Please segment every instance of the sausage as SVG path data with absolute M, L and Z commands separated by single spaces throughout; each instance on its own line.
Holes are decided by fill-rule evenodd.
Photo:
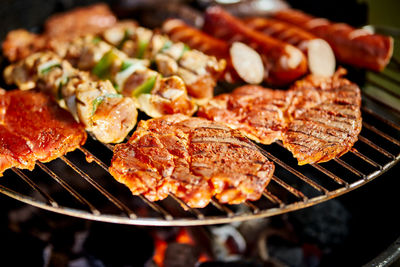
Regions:
M 243 20 L 246 24 L 246 25 L 255 30 L 295 46 L 301 50 L 307 56 L 309 69 L 311 73 L 315 75 L 330 76 L 334 75 L 336 62 L 335 61 L 335 57 L 331 47 L 326 41 L 302 29 L 291 24 L 276 20 L 260 17 L 254 17 L 252 18 L 247 18 Z
M 270 37 L 254 30 L 247 26 L 239 19 L 231 15 L 218 6 L 207 8 L 205 15 L 205 22 L 203 26 L 203 30 L 217 38 L 225 39 L 230 43 L 237 41 L 245 43 L 257 51 L 261 56 L 263 60 L 265 71 L 264 80 L 271 85 L 281 86 L 286 85 L 299 78 L 307 72 L 307 63 L 304 54 L 294 46 Z
M 236 82 L 240 79 L 238 75 L 233 67 L 232 62 L 229 55 L 229 44 L 222 40 L 213 37 L 199 30 L 188 25 L 180 19 L 168 19 L 163 23 L 162 27 L 162 31 L 170 37 L 172 41 L 185 43 L 187 45 L 192 49 L 198 50 L 208 55 L 212 55 L 219 59 L 225 59 L 227 63 L 224 75 L 222 76 L 226 81 L 231 82 Z
M 190 48 L 199 50 L 206 54 L 214 56 L 218 58 L 225 59 L 229 57 L 229 44 L 222 40 L 213 37 L 199 30 L 188 25 L 180 19 L 168 19 L 163 23 L 162 27 L 162 31 L 170 37 L 172 41 L 177 42 L 182 42 L 188 45 Z
M 339 61 L 351 65 L 377 71 L 382 71 L 389 62 L 393 52 L 393 38 L 386 36 L 372 33 L 363 29 L 357 29 L 345 23 L 334 23 L 326 19 L 317 18 L 297 10 L 289 9 L 284 9 L 274 14 L 273 18 L 296 25 L 325 40 L 329 43 Z
M 215 56 L 219 59 L 225 59 L 227 63 L 227 67 L 223 76 L 226 81 L 231 83 L 240 81 L 241 79 L 248 83 L 255 84 L 261 83 L 263 79 L 264 67 L 260 55 L 251 48 L 243 44 L 230 45 L 225 41 L 218 39 L 207 34 L 202 31 L 188 25 L 181 20 L 177 19 L 169 19 L 163 23 L 162 29 L 174 42 L 182 42 L 188 45 L 190 48 L 199 50 L 206 54 Z M 247 66 L 252 66 L 251 71 Z

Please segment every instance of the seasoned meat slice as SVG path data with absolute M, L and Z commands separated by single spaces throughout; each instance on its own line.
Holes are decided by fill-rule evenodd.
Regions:
M 205 106 L 199 110 L 198 115 L 214 121 L 226 123 L 232 128 L 239 129 L 243 134 L 256 141 L 267 145 L 277 140 L 282 140 L 284 146 L 293 153 L 300 165 L 309 163 L 324 162 L 346 153 L 356 142 L 362 125 L 360 108 L 361 104 L 360 90 L 357 85 L 341 77 L 346 72 L 341 68 L 332 78 L 320 77 L 311 75 L 295 83 L 290 90 L 284 91 L 267 89 L 257 86 L 246 86 L 236 89 L 233 93 L 216 96 Z
M 0 175 L 5 169 L 13 167 L 33 169 L 36 160 L 43 162 L 47 162 L 76 149 L 86 141 L 86 133 L 82 125 L 77 123 L 69 113 L 62 109 L 45 94 L 33 91 L 22 91 L 18 90 L 6 92 L 3 90 L 0 91 L 0 166 Z
M 268 144 L 281 139 L 282 133 L 286 126 L 285 112 L 289 106 L 291 94 L 284 91 L 263 88 L 259 86 L 248 85 L 236 89 L 232 93 L 219 95 L 210 100 L 208 104 L 199 110 L 198 115 L 217 122 L 222 122 L 234 129 L 238 129 L 248 137 L 261 143 Z
M 4 125 L 0 125 L 0 176 L 7 169 L 14 167 L 28 169 L 33 169 L 35 164 L 35 158 L 28 145 L 24 138 L 19 136 L 15 134 L 11 131 Z
M 359 87 L 346 79 L 341 78 L 336 75 L 332 78 L 321 78 L 309 76 L 302 80 L 295 83 L 291 90 L 295 92 L 294 96 L 291 101 L 291 105 L 288 111 L 288 116 L 289 120 L 286 131 L 284 132 L 282 140 L 285 147 L 292 152 L 297 159 L 300 165 L 315 162 L 324 162 L 340 156 L 349 151 L 357 140 L 362 127 L 361 108 L 361 96 Z
M 192 207 L 205 207 L 214 195 L 222 203 L 237 204 L 247 200 L 257 200 L 261 195 L 270 180 L 274 170 L 274 165 L 260 152 L 256 146 L 245 138 L 239 131 L 231 129 L 222 124 L 205 120 L 200 118 L 192 118 L 177 114 L 140 122 L 136 131 L 127 143 L 116 145 L 110 169 L 110 173 L 120 182 L 128 186 L 134 195 L 142 194 L 151 201 L 162 200 L 170 194 L 174 194 Z

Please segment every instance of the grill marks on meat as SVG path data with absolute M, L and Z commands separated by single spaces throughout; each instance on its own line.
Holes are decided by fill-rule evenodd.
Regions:
M 299 164 L 304 164 L 318 162 L 324 162 L 340 156 L 349 151 L 356 141 L 361 130 L 362 124 L 360 108 L 361 104 L 361 96 L 358 86 L 345 79 L 339 78 L 337 75 L 330 79 L 317 78 L 310 76 L 296 83 L 291 90 L 295 92 L 306 92 L 310 90 L 314 91 L 318 94 L 319 101 L 314 102 L 307 102 L 308 98 L 302 99 L 305 93 L 295 94 L 293 100 L 294 106 L 290 108 L 290 119 L 286 130 L 283 134 L 282 139 L 284 146 L 293 153 L 298 160 Z M 297 102 L 301 105 L 296 106 Z
M 110 173 L 120 182 L 128 186 L 134 195 L 142 194 L 151 201 L 162 200 L 172 193 L 192 207 L 200 208 L 206 206 L 214 195 L 222 203 L 237 204 L 247 200 L 257 200 L 261 195 L 270 180 L 274 170 L 274 165 L 263 156 L 260 151 L 237 130 L 232 130 L 222 124 L 205 120 L 200 118 L 190 118 L 183 115 L 172 115 L 140 122 L 136 131 L 127 143 L 116 145 L 110 169 Z
M 346 153 L 355 143 L 361 130 L 361 98 L 360 91 L 357 85 L 341 77 L 345 72 L 342 68 L 332 78 L 324 78 L 311 75 L 295 83 L 289 91 L 282 91 L 267 89 L 257 86 L 246 86 L 236 89 L 233 93 L 220 95 L 211 100 L 208 105 L 200 109 L 198 115 L 215 121 L 227 123 L 230 127 L 238 129 L 250 138 L 264 144 L 269 144 L 277 140 L 282 140 L 283 144 L 298 160 L 299 165 L 310 163 L 324 162 Z
M 45 94 L 32 91 L 20 91 L 18 90 L 6 92 L 1 89 L 0 97 L 0 175 L 7 169 L 13 167 L 28 169 L 33 169 L 36 161 L 47 162 L 76 149 L 86 141 L 86 133 L 82 125 L 78 124 L 67 111 L 60 108 Z
M 199 110 L 198 115 L 214 121 L 226 123 L 230 127 L 241 131 L 250 138 L 264 144 L 269 144 L 281 138 L 282 132 L 286 126 L 285 112 L 288 108 L 291 94 L 279 90 L 265 89 L 259 86 L 244 86 L 236 89 L 232 94 L 223 94 L 215 97 L 205 106 Z

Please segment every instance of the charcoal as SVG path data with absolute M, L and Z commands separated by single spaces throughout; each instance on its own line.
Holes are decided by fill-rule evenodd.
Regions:
M 165 257 L 164 266 L 167 267 L 195 267 L 199 257 L 199 252 L 197 248 L 193 246 L 188 244 L 176 243 L 170 243 L 167 248 L 165 253 Z

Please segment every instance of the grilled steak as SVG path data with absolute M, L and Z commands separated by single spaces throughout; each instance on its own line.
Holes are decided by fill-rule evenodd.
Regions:
M 282 91 L 267 89 L 257 86 L 246 86 L 236 89 L 233 93 L 220 95 L 211 100 L 208 104 L 199 110 L 198 115 L 218 122 L 224 122 L 232 128 L 239 129 L 248 137 L 263 144 L 269 144 L 277 140 L 282 140 L 285 147 L 293 153 L 300 165 L 327 161 L 346 153 L 354 144 L 361 129 L 361 97 L 359 87 L 355 84 L 341 77 L 346 72 L 341 68 L 333 77 L 324 78 L 311 75 L 295 83 L 289 91 Z
M 361 96 L 359 87 L 348 80 L 338 77 L 344 72 L 340 72 L 332 78 L 321 78 L 310 76 L 295 83 L 291 90 L 294 92 L 288 112 L 288 123 L 287 128 L 282 137 L 283 144 L 298 160 L 299 164 L 304 164 L 318 162 L 324 162 L 340 156 L 349 151 L 357 140 L 362 126 L 362 121 L 360 109 L 361 103 Z
M 247 136 L 252 139 L 264 144 L 270 144 L 276 140 L 281 139 L 282 133 L 286 126 L 285 110 L 287 110 L 290 100 L 290 95 L 284 91 L 268 89 L 263 88 L 259 86 L 248 85 L 236 89 L 232 93 L 219 95 L 210 100 L 207 105 L 203 107 L 199 110 L 198 115 L 205 118 L 219 122 L 223 122 L 233 129 L 238 129 Z
M 7 169 L 12 167 L 33 169 L 36 161 L 47 162 L 76 149 L 86 141 L 86 133 L 82 125 L 77 123 L 69 113 L 62 109 L 45 94 L 32 91 L 23 91 L 17 90 L 7 92 L 1 89 L 0 97 L 0 175 Z
M 249 141 L 238 130 L 232 130 L 220 123 L 208 121 L 200 118 L 192 118 L 182 115 L 172 115 L 140 122 L 136 131 L 127 143 L 116 145 L 110 169 L 110 173 L 120 182 L 128 186 L 134 195 L 143 194 L 146 198 L 152 201 L 162 200 L 172 193 L 192 207 L 205 207 L 214 195 L 222 203 L 237 204 L 247 200 L 257 200 L 269 182 L 274 170 L 274 165 Z

